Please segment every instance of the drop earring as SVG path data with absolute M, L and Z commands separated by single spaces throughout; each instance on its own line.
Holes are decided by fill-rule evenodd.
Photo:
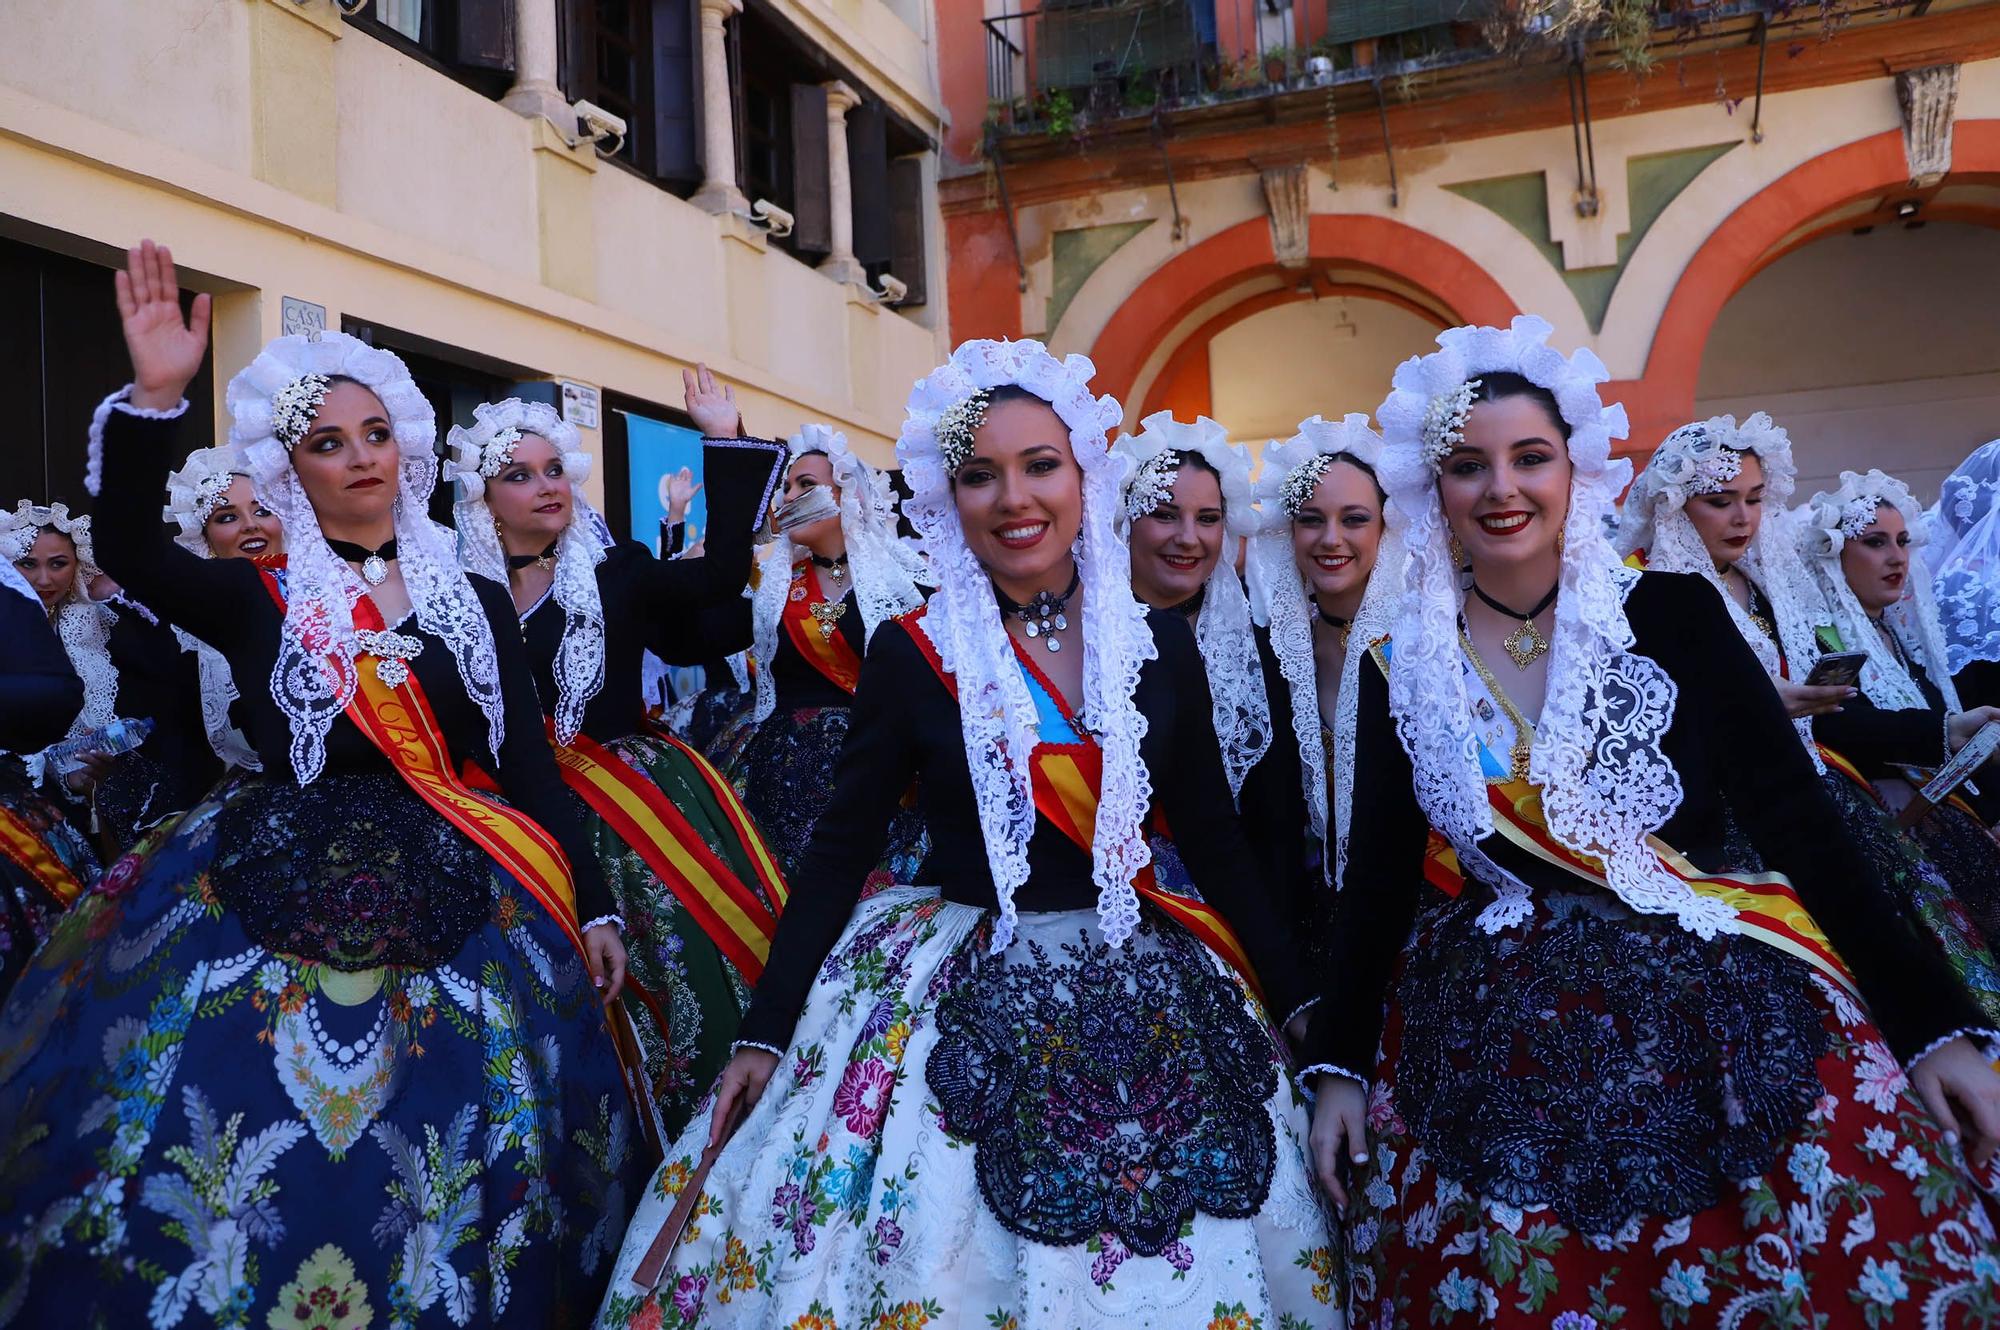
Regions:
M 1448 533 L 1448 552 L 1454 569 L 1462 570 L 1467 562 L 1465 550 L 1455 533 Z

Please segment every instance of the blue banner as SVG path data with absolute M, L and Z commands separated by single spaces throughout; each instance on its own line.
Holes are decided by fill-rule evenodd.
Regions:
M 660 524 L 666 513 L 665 479 L 685 466 L 691 470 L 696 483 L 703 479 L 701 434 L 698 430 L 626 412 L 631 536 L 664 557 L 665 551 L 660 548 Z M 706 492 L 697 491 L 688 510 L 684 549 L 695 544 L 706 530 Z

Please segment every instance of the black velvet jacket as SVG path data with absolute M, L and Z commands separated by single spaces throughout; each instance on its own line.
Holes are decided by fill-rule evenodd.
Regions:
M 947 900 L 989 909 L 998 907 L 968 770 L 958 705 L 902 622 L 880 625 L 866 656 L 830 805 L 819 820 L 739 1038 L 780 1048 L 787 1044 L 814 978 L 848 920 L 869 871 L 878 862 L 902 794 L 914 778 L 933 846 L 925 871 Z M 1154 610 L 1148 617 L 1159 655 L 1142 667 L 1135 699 L 1150 725 L 1141 746 L 1158 806 L 1172 830 L 1177 848 L 1203 898 L 1225 914 L 1246 948 L 1279 1020 L 1303 1001 L 1304 981 L 1291 943 L 1233 808 L 1212 723 L 1210 697 L 1200 656 L 1182 615 Z M 1030 876 L 1014 897 L 1020 911 L 1055 911 L 1095 907 L 1091 856 L 1045 819 L 1038 819 L 1028 850 Z
M 169 469 L 181 459 L 178 421 L 144 418 L 113 409 L 105 427 L 102 489 L 97 504 L 96 552 L 105 571 L 142 602 L 223 653 L 238 684 L 246 736 L 261 757 L 267 779 L 292 780 L 290 724 L 271 697 L 267 686 L 279 651 L 283 614 L 252 562 L 241 559 L 204 560 L 172 542 L 158 515 Z M 495 775 L 509 800 L 550 832 L 563 848 L 573 870 L 579 923 L 612 913 L 614 907 L 589 843 L 575 819 L 546 737 L 529 661 L 509 594 L 499 584 L 476 576 L 469 578 L 492 630 L 505 700 L 505 734 Z M 425 647 L 409 664 L 432 706 L 454 761 L 493 765 L 485 716 L 467 695 L 445 642 L 418 628 L 414 614 L 396 630 L 419 639 Z M 390 772 L 388 760 L 344 714 L 334 720 L 326 743 L 328 772 Z
M 4 661 L 0 661 L 0 749 L 15 753 L 34 753 L 63 739 L 84 704 L 84 689 L 38 598 L 26 596 L 0 586 L 0 644 L 4 644 Z
M 716 656 L 706 627 L 708 610 L 738 599 L 749 575 L 753 531 L 779 475 L 785 452 L 782 443 L 745 438 L 704 441 L 703 474 L 710 516 L 702 557 L 662 561 L 637 541 L 622 541 L 610 547 L 596 571 L 605 620 L 604 681 L 585 709 L 582 732 L 603 743 L 638 732 L 645 722 L 641 682 L 643 652 L 650 648 L 671 664 L 698 663 Z M 543 709 L 553 714 L 558 696 L 553 670 L 565 623 L 562 608 L 550 594 L 530 610 L 521 623 Z
M 1880 1030 L 1901 1059 L 1908 1060 L 1945 1034 L 1986 1024 L 1931 946 L 1907 924 L 1850 839 L 1777 696 L 1710 585 L 1696 575 L 1646 572 L 1625 603 L 1637 651 L 1659 663 L 1678 686 L 1678 701 L 1662 749 L 1681 777 L 1685 799 L 1657 834 L 1703 869 L 1723 869 L 1726 805 L 1770 871 L 1784 872 L 1858 980 Z M 1339 898 L 1335 961 L 1322 976 L 1324 999 L 1314 1011 L 1304 1061 L 1367 1075 L 1373 1071 L 1388 984 L 1427 886 L 1421 872 L 1429 826 L 1413 792 L 1411 766 L 1390 718 L 1386 681 L 1378 667 L 1360 672 L 1355 800 L 1345 887 Z M 1577 881 L 1492 836 L 1481 847 L 1530 886 Z

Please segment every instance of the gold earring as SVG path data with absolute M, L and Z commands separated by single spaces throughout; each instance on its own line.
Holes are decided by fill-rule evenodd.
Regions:
M 1462 569 L 1467 563 L 1465 550 L 1455 533 L 1448 533 L 1448 551 L 1454 568 Z
M 1565 530 L 1559 526 L 1555 542 L 1555 547 L 1559 558 L 1563 556 L 1565 549 Z
M 504 530 L 499 519 L 496 516 L 493 520 L 494 536 L 504 544 Z

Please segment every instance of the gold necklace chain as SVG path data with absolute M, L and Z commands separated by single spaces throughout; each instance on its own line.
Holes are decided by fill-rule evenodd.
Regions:
M 1528 780 L 1534 732 L 1529 723 L 1498 683 L 1486 665 L 1465 629 L 1461 626 L 1461 642 L 1479 678 L 1515 728 L 1515 737 L 1510 754 L 1510 775 L 1517 780 Z

